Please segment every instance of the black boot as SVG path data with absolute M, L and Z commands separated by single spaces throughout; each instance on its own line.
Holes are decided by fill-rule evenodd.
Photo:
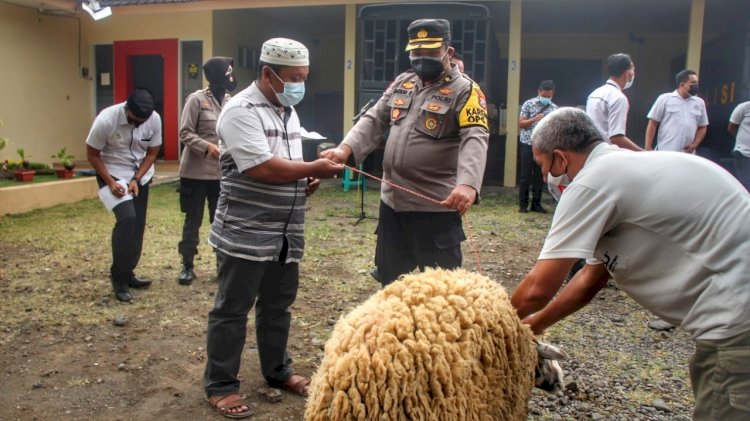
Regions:
M 178 277 L 178 283 L 181 285 L 191 285 L 193 281 L 196 277 L 193 270 L 193 263 L 192 259 L 185 259 L 182 266 L 182 269 Z
M 152 281 L 149 280 L 145 278 L 141 278 L 134 275 L 133 275 L 130 281 L 129 282 L 129 287 L 134 288 L 140 289 L 144 289 L 149 288 L 152 282 Z
M 129 291 L 128 283 L 119 282 L 112 279 L 112 284 L 116 299 L 122 302 L 131 302 L 132 297 Z

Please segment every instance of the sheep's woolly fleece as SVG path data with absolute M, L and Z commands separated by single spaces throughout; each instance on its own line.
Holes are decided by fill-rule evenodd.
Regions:
M 428 270 L 424 273 L 405 276 L 377 293 L 338 321 L 326 346 L 322 362 L 312 379 L 305 414 L 306 420 L 526 420 L 537 356 L 531 331 L 520 322 L 503 287 L 483 276 L 465 271 Z

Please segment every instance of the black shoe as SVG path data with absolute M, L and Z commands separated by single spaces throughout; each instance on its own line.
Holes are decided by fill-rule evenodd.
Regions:
M 531 207 L 531 211 L 534 212 L 546 214 L 548 212 L 539 204 L 535 205 L 532 205 Z
M 526 206 L 523 206 L 519 207 L 519 213 L 527 213 L 528 211 Z
M 374 267 L 370 272 L 370 274 L 374 279 L 380 283 L 382 283 L 379 272 L 377 267 Z
M 128 291 L 115 291 L 115 296 L 118 301 L 125 302 L 130 302 L 132 298 L 130 292 Z
M 192 268 L 191 267 L 183 266 L 182 270 L 178 277 L 178 283 L 181 285 L 190 285 L 196 277 Z
M 133 276 L 128 284 L 129 286 L 130 287 L 138 289 L 146 288 L 150 287 L 151 283 L 153 283 L 149 280 L 144 278 L 139 278 L 135 276 Z

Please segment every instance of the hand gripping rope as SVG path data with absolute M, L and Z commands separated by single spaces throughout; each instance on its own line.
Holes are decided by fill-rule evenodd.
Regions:
M 429 197 L 389 181 L 375 176 L 348 165 L 344 165 L 349 170 L 378 181 L 387 184 L 392 187 L 400 190 L 435 204 L 439 206 L 443 206 L 440 201 Z M 468 217 L 468 210 L 464 213 L 463 217 L 466 223 L 468 238 L 473 254 L 475 255 L 477 271 L 479 274 L 484 275 L 481 264 L 479 252 L 478 252 L 472 233 L 472 227 Z

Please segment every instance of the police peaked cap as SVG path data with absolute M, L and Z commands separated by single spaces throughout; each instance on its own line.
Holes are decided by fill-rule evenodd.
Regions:
M 405 50 L 410 51 L 416 49 L 431 49 L 440 48 L 443 43 L 447 43 L 451 42 L 450 24 L 448 20 L 442 19 L 420 19 L 412 22 L 407 29 L 409 40 Z

